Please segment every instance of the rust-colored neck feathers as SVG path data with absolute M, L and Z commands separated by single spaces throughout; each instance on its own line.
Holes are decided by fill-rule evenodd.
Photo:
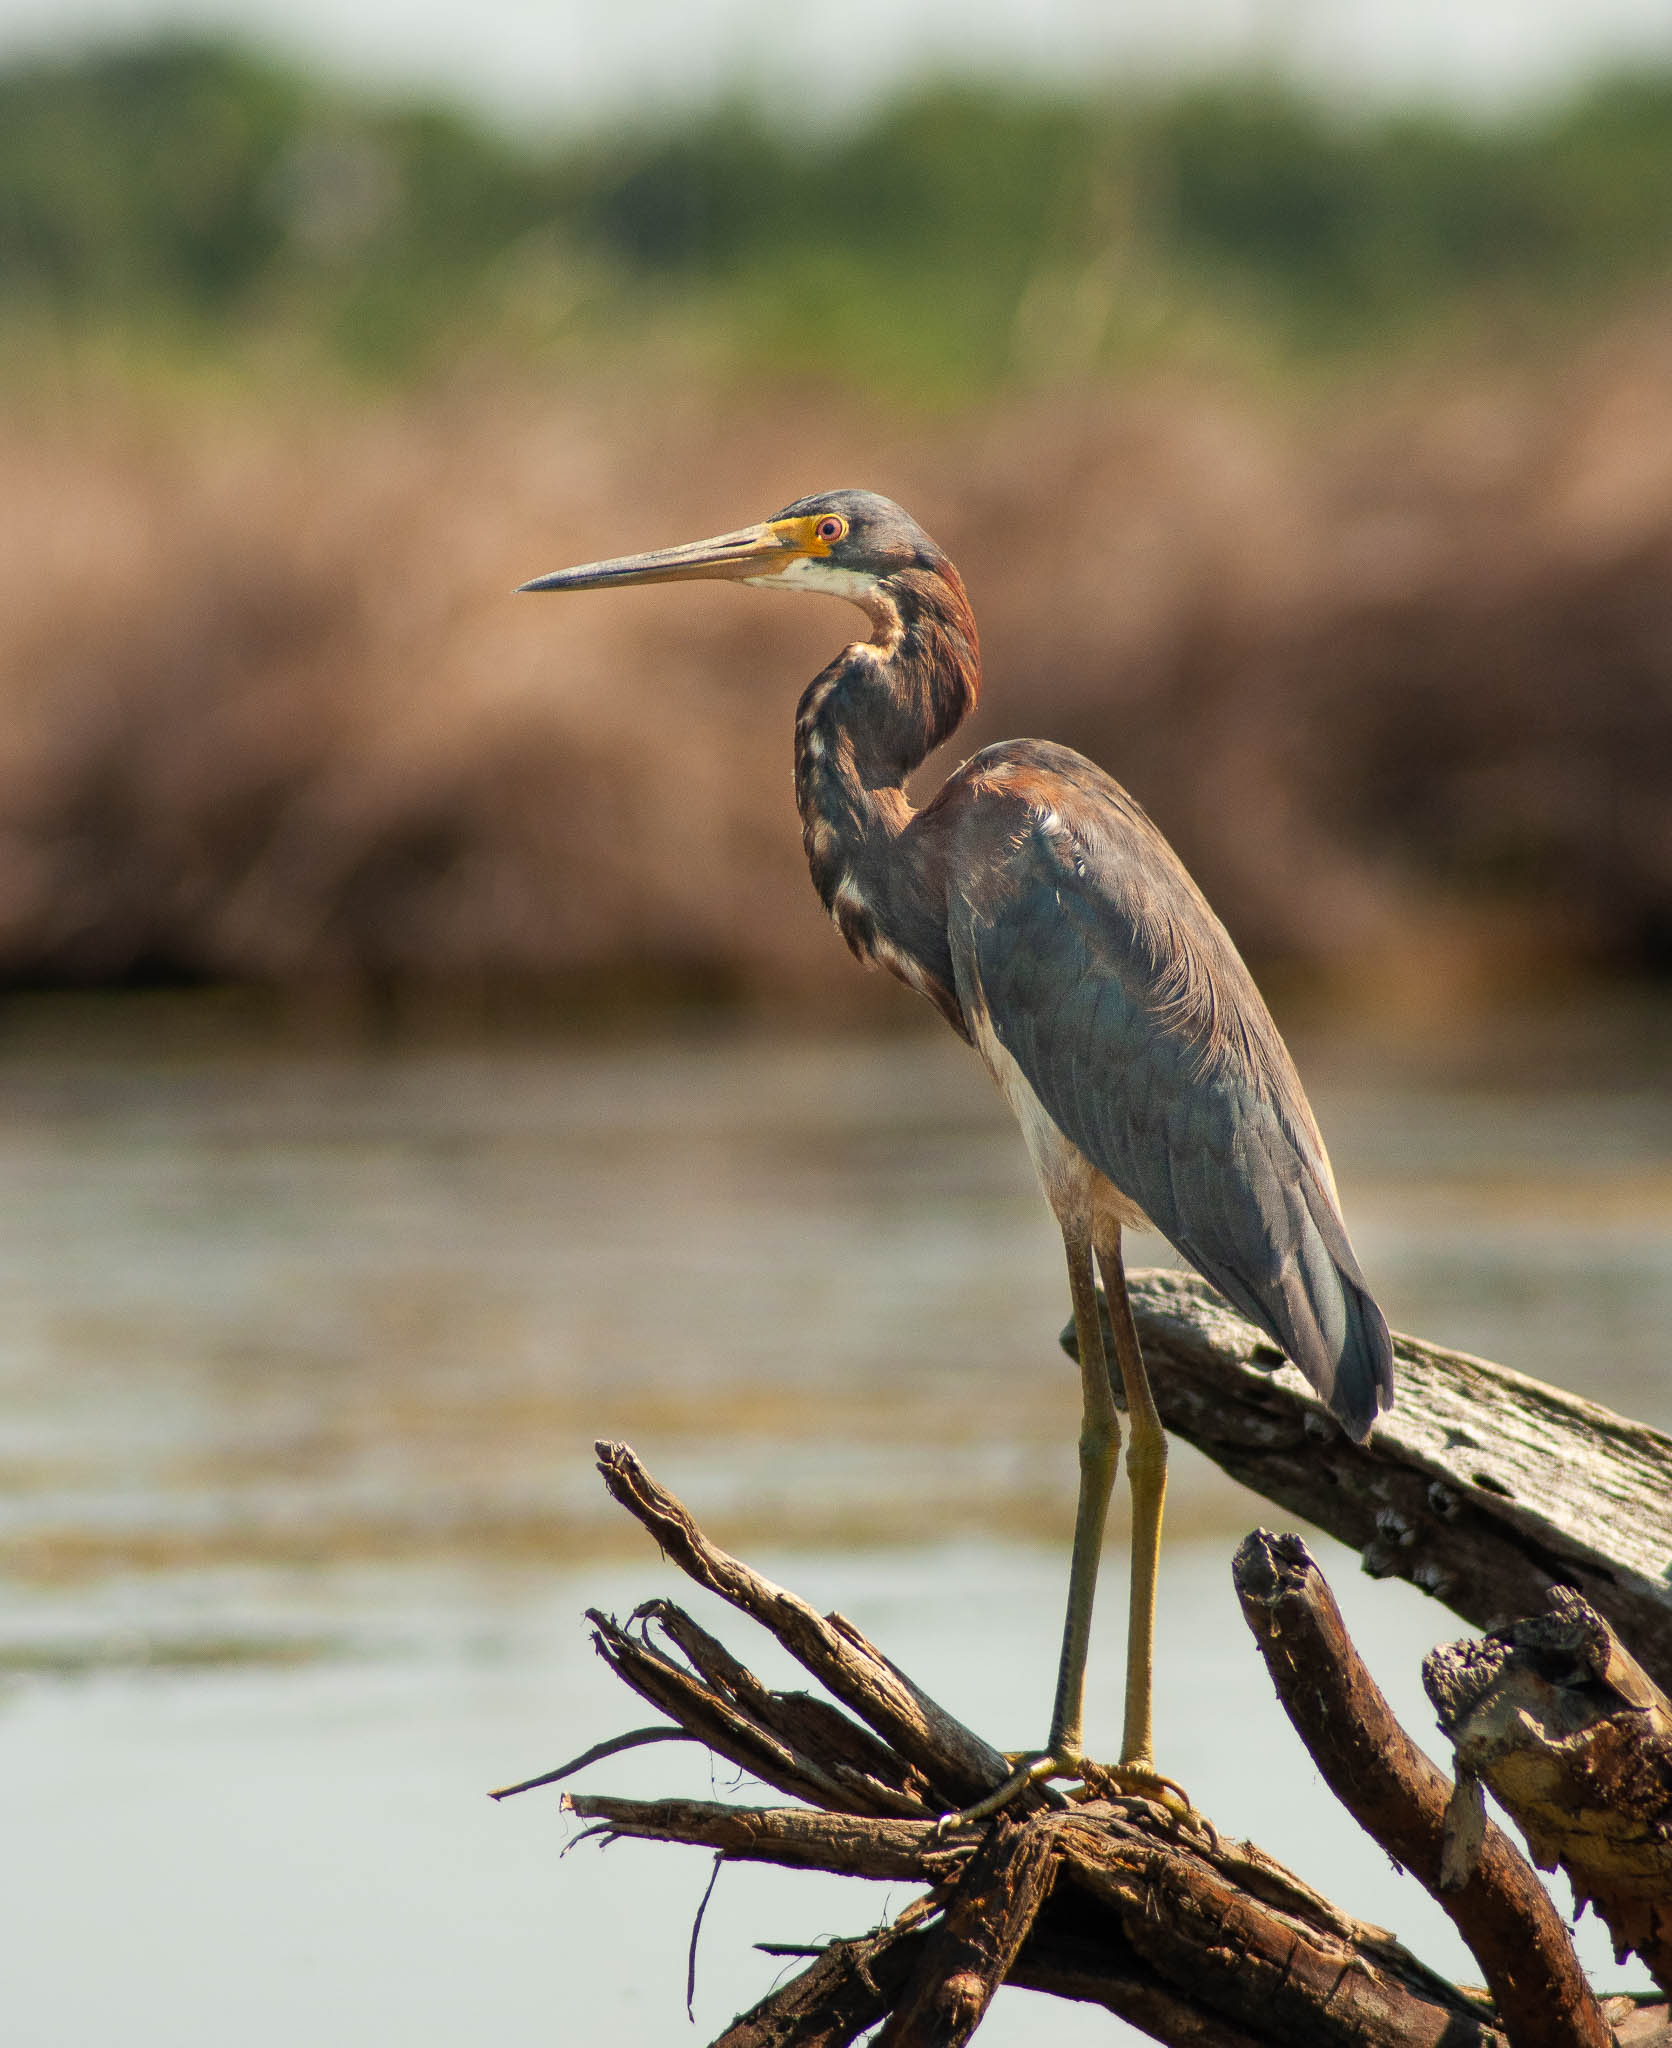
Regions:
M 918 929 L 928 908 L 914 862 L 895 858 L 896 843 L 914 814 L 903 785 L 914 769 L 955 731 L 977 704 L 981 664 L 976 628 L 962 581 L 950 562 L 931 568 L 914 567 L 880 581 L 868 606 L 876 626 L 871 641 L 851 645 L 809 685 L 798 706 L 795 729 L 795 783 L 806 851 L 815 886 L 850 947 L 862 959 L 879 961 L 936 1001 Z M 944 948 L 942 917 L 934 954 Z

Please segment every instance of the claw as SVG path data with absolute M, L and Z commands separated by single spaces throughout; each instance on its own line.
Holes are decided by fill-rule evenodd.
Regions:
M 1201 1834 L 1216 1851 L 1220 1845 L 1219 1833 L 1205 1813 L 1195 1807 L 1182 1785 L 1146 1764 L 1125 1763 L 1106 1766 L 1088 1765 L 1084 1776 L 1089 1795 L 1096 1798 L 1141 1798 L 1159 1808 L 1175 1826 L 1187 1827 Z
M 1083 1781 L 1099 1768 L 1076 1753 L 1008 1752 L 1006 1760 L 1016 1765 L 1012 1775 L 993 1791 L 967 1808 L 944 1815 L 934 1823 L 933 1835 L 937 1838 L 959 1826 L 984 1821 L 1001 1811 L 1029 1787 L 1047 1785 L 1050 1780 L 1059 1778 Z M 1065 1804 L 1060 1795 L 1052 1795 L 1054 1804 Z
M 1179 1817 L 1199 1816 L 1188 1795 L 1176 1781 L 1143 1763 L 1121 1763 L 1107 1766 L 1087 1764 L 1084 1771 L 1085 1781 L 1095 1796 L 1138 1796 L 1149 1800 Z
M 1065 1806 L 1070 1802 L 1051 1787 L 1050 1780 L 1075 1780 L 1083 1789 L 1079 1797 L 1095 1799 L 1141 1798 L 1160 1808 L 1172 1822 L 1190 1824 L 1218 1844 L 1217 1832 L 1205 1815 L 1196 1809 L 1181 1785 L 1146 1763 L 1099 1764 L 1075 1751 L 1048 1751 L 1006 1752 L 1006 1760 L 1015 1766 L 1010 1776 L 990 1793 L 967 1808 L 945 1814 L 932 1824 L 932 1838 L 939 1839 L 957 1828 L 991 1819 L 1030 1787 L 1045 1787 L 1052 1803 Z

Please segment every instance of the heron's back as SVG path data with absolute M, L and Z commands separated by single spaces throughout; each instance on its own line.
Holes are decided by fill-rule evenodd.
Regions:
M 1302 1369 L 1344 1427 L 1361 1439 L 1392 1396 L 1390 1337 L 1346 1236 L 1322 1139 L 1287 1050 L 1237 950 L 1165 840 L 1120 785 L 1072 750 L 1026 740 L 986 750 L 954 777 L 921 818 L 945 839 L 949 940 L 959 996 L 974 1037 L 989 1032 L 1064 1139 Z

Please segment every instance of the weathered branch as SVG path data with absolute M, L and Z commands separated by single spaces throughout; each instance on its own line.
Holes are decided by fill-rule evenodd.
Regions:
M 1464 1770 L 1483 1780 L 1520 1826 L 1540 1866 L 1565 1870 L 1579 1902 L 1591 1902 L 1609 1927 L 1619 1960 L 1636 1950 L 1664 1990 L 1672 1991 L 1672 1703 L 1653 1685 L 1600 1616 L 1575 1594 L 1558 1588 L 1548 1614 L 1510 1623 L 1481 1642 L 1464 1641 L 1431 1653 L 1424 1665 L 1424 1683 Z
M 688 1574 L 758 1620 L 844 1703 L 770 1689 L 676 1605 L 652 1601 L 622 1625 L 594 1613 L 598 1645 L 613 1669 L 685 1734 L 808 1803 L 768 1808 L 564 1795 L 588 1833 L 700 1845 L 724 1857 L 925 1886 L 894 1926 L 827 1948 L 726 2031 L 718 2048 L 843 2048 L 883 2022 L 888 2048 L 953 2048 L 971 2033 L 1003 1982 L 1100 2004 L 1162 2042 L 1203 2048 L 1672 2048 L 1666 2007 L 1590 1999 L 1548 1898 L 1500 1835 L 1488 1830 L 1452 1907 L 1498 1998 L 1458 1991 L 1382 1931 L 1354 1920 L 1251 1845 L 1224 1842 L 1206 1824 L 1139 1799 L 1061 1798 L 975 1825 L 937 1821 L 957 1788 L 1003 1769 L 998 1753 L 935 1704 L 841 1617 L 825 1616 L 715 1547 L 624 1446 L 600 1446 L 605 1481 Z M 1238 1580 L 1273 1665 L 1313 1688 L 1312 1712 L 1296 1715 L 1315 1757 L 1360 1820 L 1432 1889 L 1439 1886 L 1447 1781 L 1410 1746 L 1363 1673 L 1322 1582 L 1294 1539 L 1267 1545 L 1263 1576 L 1244 1559 Z
M 975 2030 L 999 1986 L 1006 1980 L 1056 1880 L 1056 1844 L 1050 1829 L 1000 1816 L 968 1859 L 900 1999 L 877 2039 L 876 2048 L 960 2048 Z
M 640 1801 L 613 1796 L 569 1794 L 562 1804 L 581 1818 L 600 1824 L 608 1837 L 673 1842 L 715 1850 L 734 1860 L 760 1862 L 886 1881 L 946 1882 L 954 1879 L 979 1840 L 979 1829 L 961 1828 L 942 1834 L 927 1824 L 821 1813 L 801 1807 L 760 1809 L 692 1799 Z
M 611 1495 L 648 1529 L 663 1550 L 686 1574 L 771 1630 L 800 1663 L 921 1773 L 940 1795 L 940 1810 L 972 1803 L 1007 1779 L 1011 1770 L 1003 1754 L 976 1736 L 919 1689 L 841 1615 L 825 1616 L 708 1541 L 681 1502 L 654 1481 L 628 1446 L 603 1441 L 596 1446 L 600 1471 Z
M 1530 1867 L 1500 1830 L 1488 1823 L 1466 1877 L 1456 1886 L 1443 1882 L 1444 1829 L 1453 1786 L 1404 1732 L 1354 1649 L 1332 1595 L 1300 1538 L 1256 1532 L 1240 1545 L 1232 1568 L 1239 1599 L 1288 1715 L 1331 1789 L 1361 1825 L 1438 1899 L 1479 1961 L 1513 2048 L 1608 2048 L 1609 2031 L 1556 1909 Z
M 1448 1985 L 1382 1931 L 1352 1920 L 1257 1850 L 1179 1834 L 1160 1809 L 1137 1802 L 1093 1802 L 1066 1813 L 1036 1814 L 1026 1824 L 1039 1857 L 1050 1856 L 1060 1874 L 1009 1979 L 1024 1984 L 1064 1973 L 1069 1956 L 1078 1956 L 1081 1987 L 1068 1995 L 1093 1998 L 1145 2027 L 1164 2009 L 1174 2017 L 1162 2040 L 1195 2043 L 1211 2026 L 1271 2048 L 1484 2048 L 1499 2040 L 1489 2009 Z M 964 1828 L 944 1836 L 928 1823 L 813 1814 L 801 1809 L 749 1809 L 689 1800 L 648 1802 L 572 1794 L 565 1804 L 612 1835 L 679 1842 L 715 1849 L 735 1858 L 894 1881 L 914 1878 L 943 1888 L 957 1878 L 985 1830 Z
M 689 1574 L 761 1621 L 869 1725 L 824 1700 L 772 1691 L 675 1606 L 652 1602 L 626 1628 L 594 1615 L 602 1650 L 619 1674 L 685 1730 L 809 1804 L 759 1810 L 691 1800 L 648 1802 L 577 1795 L 565 1803 L 607 1834 L 699 1844 L 729 1857 L 926 1885 L 939 1919 L 873 1938 L 828 1952 L 735 2025 L 729 2048 L 833 2048 L 892 2012 L 898 2048 L 963 2040 L 1002 1980 L 1101 2003 L 1162 2040 L 1209 2048 L 1486 2048 L 1503 2042 L 1487 2004 L 1454 1989 L 1384 1933 L 1353 1920 L 1250 1845 L 1229 1843 L 1142 1800 L 1092 1801 L 1010 1814 L 989 1826 L 940 1825 L 929 1819 L 987 1746 L 926 1698 L 847 1623 L 825 1617 L 709 1544 L 685 1509 L 618 1446 L 602 1453 L 605 1479 Z
M 1672 1686 L 1672 1438 L 1498 1365 L 1396 1335 L 1396 1403 L 1363 1448 L 1347 1440 L 1295 1369 L 1196 1275 L 1150 1270 L 1128 1275 L 1131 1303 L 1164 1424 L 1262 1495 L 1361 1550 L 1372 1575 L 1408 1578 L 1477 1626 L 1541 1610 L 1550 1585 L 1570 1584 L 1612 1623 L 1659 1686 Z

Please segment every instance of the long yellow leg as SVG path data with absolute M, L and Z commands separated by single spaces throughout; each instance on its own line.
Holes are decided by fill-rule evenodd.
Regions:
M 1117 1407 L 1113 1397 L 1096 1301 L 1090 1242 L 1064 1235 L 1082 1386 L 1083 1415 L 1079 1445 L 1080 1479 L 1068 1598 L 1048 1749 L 1055 1758 L 1081 1760 L 1083 1734 L 1083 1700 L 1092 1615 L 1109 1503 L 1118 1468 L 1121 1438 Z
M 1155 1605 L 1168 1450 L 1142 1356 L 1125 1284 L 1119 1228 L 1096 1245 L 1131 1429 L 1127 1458 L 1133 1525 L 1124 1729 L 1120 1763 L 1110 1768 L 1090 1765 L 1083 1752 L 1083 1701 L 1091 1622 L 1108 1507 L 1119 1461 L 1120 1427 L 1095 1295 L 1091 1244 L 1064 1231 L 1082 1385 L 1079 1492 L 1067 1607 L 1050 1735 L 1045 1751 L 1020 1757 L 1011 1778 L 984 1799 L 940 1824 L 983 1819 L 1003 1808 L 1026 1787 L 1055 1777 L 1081 1777 L 1160 1798 L 1181 1815 L 1193 1811 L 1181 1787 L 1154 1769 L 1152 1705 Z
M 1080 1479 L 1068 1598 L 1051 1726 L 1045 1751 L 1019 1758 L 1016 1772 L 991 1794 L 949 1821 L 983 1819 L 1003 1808 L 1027 1785 L 1055 1777 L 1075 1777 L 1083 1772 L 1083 1702 L 1090 1629 L 1109 1502 L 1118 1468 L 1121 1437 L 1096 1300 L 1090 1240 L 1064 1233 L 1082 1384 L 1083 1419 L 1079 1443 Z
M 1130 1426 L 1127 1470 L 1132 1502 L 1132 1550 L 1124 1728 L 1120 1764 L 1139 1773 L 1153 1772 L 1152 1694 L 1156 1589 L 1167 1471 L 1167 1447 L 1129 1305 L 1118 1226 L 1112 1238 L 1097 1244 L 1097 1262 L 1102 1275 Z

